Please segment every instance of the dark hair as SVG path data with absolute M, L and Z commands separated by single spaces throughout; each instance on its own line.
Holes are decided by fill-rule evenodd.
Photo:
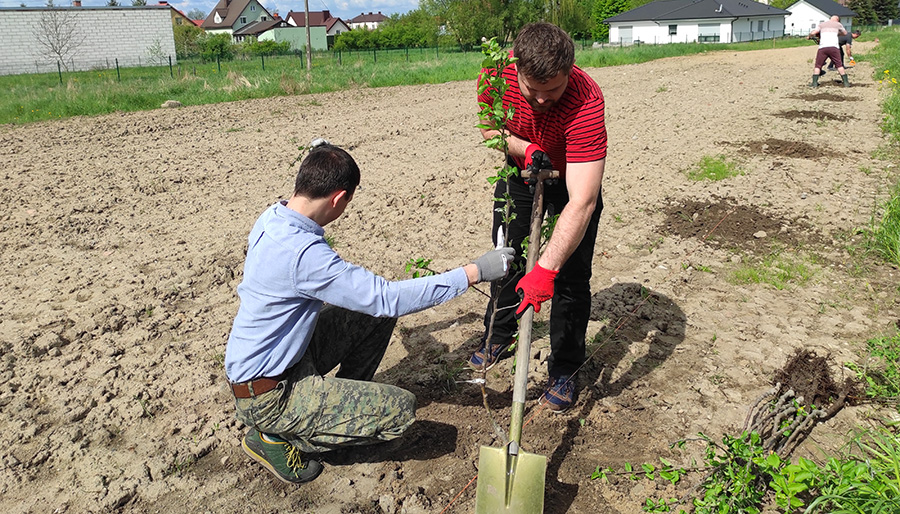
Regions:
M 346 151 L 336 146 L 329 144 L 322 144 L 312 149 L 300 165 L 294 187 L 294 195 L 307 197 L 313 199 L 326 197 L 337 191 L 346 190 L 351 196 L 360 182 L 360 173 L 358 165 Z
M 554 78 L 561 72 L 567 75 L 571 72 L 575 60 L 574 49 L 574 43 L 570 36 L 560 28 L 549 23 L 540 22 L 525 25 L 519 33 L 514 43 L 513 52 L 517 60 L 516 64 L 518 72 L 529 78 L 542 83 Z
M 857 35 L 857 36 L 861 34 L 861 31 L 857 29 L 852 32 L 853 35 Z

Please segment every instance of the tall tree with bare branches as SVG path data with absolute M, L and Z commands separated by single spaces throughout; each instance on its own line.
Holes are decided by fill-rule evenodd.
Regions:
M 50 59 L 56 59 L 68 72 L 71 59 L 84 40 L 84 35 L 80 32 L 73 10 L 54 8 L 53 0 L 48 0 L 46 9 L 42 12 L 34 29 L 34 35 L 41 49 L 41 53 Z

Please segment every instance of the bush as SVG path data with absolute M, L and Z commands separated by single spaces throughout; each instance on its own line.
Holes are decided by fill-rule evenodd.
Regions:
M 246 53 L 257 56 L 262 55 L 285 55 L 291 53 L 291 46 L 289 42 L 277 42 L 270 40 L 258 41 L 255 39 L 244 42 L 242 50 Z
M 229 60 L 234 57 L 235 51 L 231 36 L 227 33 L 211 34 L 205 33 L 198 41 L 202 58 L 205 60 L 214 61 L 218 59 L 225 60 Z

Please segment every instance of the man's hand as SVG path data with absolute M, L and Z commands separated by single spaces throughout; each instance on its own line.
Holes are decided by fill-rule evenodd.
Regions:
M 515 290 L 521 294 L 523 298 L 516 312 L 516 317 L 521 317 L 529 305 L 533 307 L 535 313 L 540 311 L 541 303 L 552 298 L 554 290 L 554 281 L 559 271 L 547 270 L 536 263 L 533 269 L 518 281 Z
M 515 250 L 510 247 L 503 247 L 488 252 L 477 259 L 473 261 L 478 271 L 477 282 L 486 282 L 497 280 L 506 276 L 510 268 L 510 264 L 513 260 L 515 255 Z
M 539 145 L 532 143 L 528 145 L 525 151 L 525 164 L 526 170 L 537 172 L 543 169 L 554 169 L 548 155 L 546 153 Z

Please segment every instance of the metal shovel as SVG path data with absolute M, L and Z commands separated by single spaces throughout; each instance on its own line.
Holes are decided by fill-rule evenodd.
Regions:
M 484 446 L 480 448 L 475 510 L 476 514 L 502 513 L 537 514 L 543 513 L 545 481 L 547 458 L 543 456 L 522 451 L 520 445 L 523 421 L 532 335 L 533 309 L 529 307 L 520 318 L 512 408 L 511 412 L 509 444 L 500 448 Z M 543 211 L 544 179 L 559 178 L 556 170 L 542 170 L 537 173 L 522 171 L 523 178 L 536 181 L 530 224 L 529 244 L 526 263 L 526 272 L 531 271 L 538 259 Z

